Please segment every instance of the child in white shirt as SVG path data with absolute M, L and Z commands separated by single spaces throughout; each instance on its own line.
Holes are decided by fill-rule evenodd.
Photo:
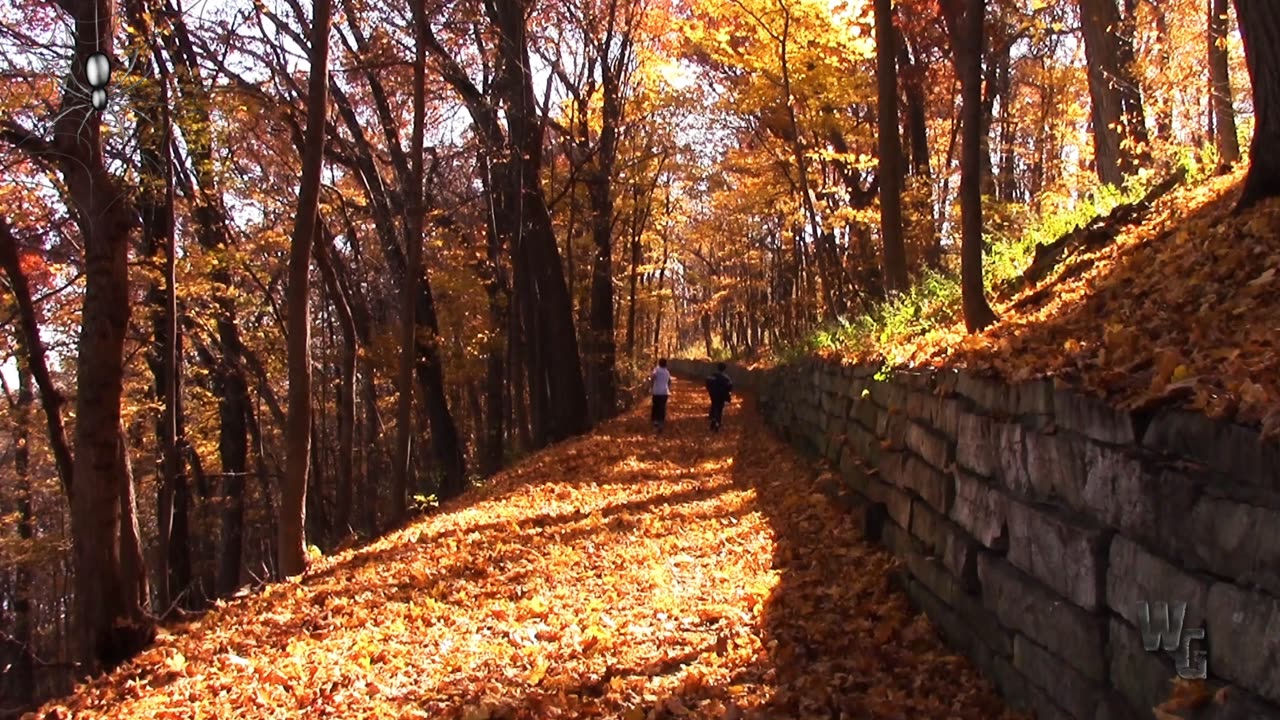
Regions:
M 650 377 L 651 383 L 651 391 L 653 400 L 651 417 L 656 433 L 661 434 L 665 422 L 667 402 L 669 398 L 672 380 L 665 357 L 658 360 L 658 366 L 652 372 Z

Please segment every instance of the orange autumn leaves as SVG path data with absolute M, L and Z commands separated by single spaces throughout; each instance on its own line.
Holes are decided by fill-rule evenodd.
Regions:
M 1178 188 L 1155 203 L 1152 210 L 1134 224 L 1121 227 L 1110 245 L 1072 255 L 1045 279 L 995 308 L 1001 320 L 981 334 L 967 335 L 961 323 L 917 338 L 909 347 L 884 350 L 883 354 L 905 358 L 908 364 L 962 366 L 992 370 L 1013 381 L 1048 375 L 1086 387 L 1128 407 L 1181 404 L 1217 417 L 1261 427 L 1268 436 L 1280 434 L 1280 216 L 1280 201 L 1272 200 L 1236 218 L 1230 214 L 1244 170 L 1194 186 Z
M 43 713 L 76 718 L 308 717 L 497 719 L 522 718 L 832 717 L 901 718 L 995 718 L 1003 712 L 1000 699 L 967 662 L 946 651 L 928 621 L 912 611 L 886 579 L 894 563 L 885 552 L 862 543 L 851 516 L 821 493 L 813 472 L 737 404 L 730 407 L 725 433 L 711 436 L 704 426 L 702 398 L 677 394 L 666 434 L 655 439 L 640 409 L 586 436 L 534 456 L 458 502 L 368 546 L 319 561 L 300 581 L 281 583 L 226 604 L 203 618 L 164 635 L 153 649 Z

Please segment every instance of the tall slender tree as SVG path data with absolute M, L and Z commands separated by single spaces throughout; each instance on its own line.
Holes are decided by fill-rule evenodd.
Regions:
M 64 493 L 70 498 L 73 475 L 73 459 L 62 416 L 62 407 L 66 400 L 53 384 L 44 344 L 40 337 L 38 317 L 29 282 L 21 266 L 17 239 L 6 218 L 0 216 L 0 268 L 6 276 L 18 307 L 21 330 L 18 334 L 18 343 L 23 361 L 31 373 L 40 392 L 42 409 L 45 415 L 47 432 L 58 474 Z
M 1243 210 L 1266 198 L 1280 195 L 1280 155 L 1275 150 L 1280 144 L 1280 5 L 1271 0 L 1234 0 L 1252 85 L 1255 115 L 1254 134 L 1250 151 L 1250 167 L 1237 208 Z
M 984 22 L 985 0 L 944 0 L 943 11 L 951 40 L 956 69 L 961 85 L 961 113 L 962 141 L 960 198 L 962 218 L 961 275 L 963 312 L 966 326 L 970 332 L 976 332 L 995 322 L 996 317 L 986 300 L 983 275 L 983 227 L 981 193 L 982 74 L 981 61 L 984 43 Z
M 216 344 L 207 357 L 219 406 L 218 453 L 221 469 L 221 549 L 215 583 L 220 594 L 229 594 L 239 587 L 242 570 L 246 479 L 249 449 L 247 423 L 251 412 L 237 308 L 233 296 L 235 289 L 230 263 L 217 262 L 209 275 L 214 285 Z M 182 134 L 192 178 L 178 172 L 173 179 L 192 202 L 195 235 L 202 251 L 216 257 L 226 253 L 231 243 L 230 221 L 225 199 L 224 179 L 217 169 L 214 128 L 213 99 L 202 75 L 196 48 L 184 16 L 167 3 L 159 14 L 158 32 L 146 33 L 151 44 L 162 46 L 173 67 L 176 107 L 182 108 L 169 121 Z M 141 26 L 147 17 L 140 2 L 135 24 Z M 163 69 L 159 47 L 152 52 Z
M 401 337 L 396 449 L 393 461 L 392 520 L 399 523 L 405 517 L 408 490 L 413 486 L 413 455 L 412 451 L 414 390 L 413 373 L 416 363 L 416 300 L 422 265 L 423 219 L 423 140 L 425 109 L 426 20 L 422 2 L 411 2 L 415 55 L 413 69 L 411 147 L 406 209 L 405 228 L 407 266 L 402 288 L 401 313 Z
M 307 105 L 307 118 L 298 203 L 291 240 L 288 273 L 288 423 L 286 429 L 286 475 L 284 479 L 279 527 L 279 570 L 285 577 L 300 574 L 306 567 L 305 531 L 306 495 L 310 463 L 312 412 L 310 338 L 311 333 L 309 273 L 312 248 L 318 228 L 318 214 L 327 109 L 329 35 L 331 14 L 331 0 L 314 0 Z
M 124 3 L 132 31 L 145 49 L 140 58 L 150 75 L 146 97 L 147 111 L 140 114 L 139 129 L 141 163 L 138 202 L 142 218 L 142 249 L 153 260 L 163 252 L 163 282 L 158 279 L 151 281 L 147 296 L 151 309 L 154 344 L 147 358 L 154 380 L 154 392 L 161 408 L 156 423 L 159 486 L 157 490 L 157 553 L 156 596 L 159 607 L 169 608 L 179 593 L 185 604 L 192 605 L 192 574 L 189 535 L 189 494 L 179 454 L 178 429 L 181 423 L 177 309 L 174 172 L 169 70 L 156 48 L 149 16 L 142 2 L 132 1 Z
M 487 5 L 490 20 L 497 31 L 501 78 L 498 85 L 507 122 L 507 156 L 503 204 L 516 222 L 507 228 L 516 276 L 516 291 L 525 337 L 526 362 L 532 377 L 528 387 L 534 409 L 542 408 L 542 423 L 535 412 L 535 445 L 540 446 L 584 432 L 591 427 L 579 348 L 573 320 L 573 310 L 541 178 L 545 127 L 537 113 L 529 51 L 526 7 L 520 0 L 495 0 Z
M 619 136 L 622 130 L 626 86 L 632 57 L 635 20 L 639 14 L 634 3 L 606 0 L 604 27 L 589 32 L 591 50 L 595 56 L 593 64 L 599 66 L 601 99 L 599 138 L 587 179 L 587 191 L 591 215 L 591 233 L 595 249 L 593 258 L 586 365 L 593 419 L 598 420 L 614 414 L 617 404 L 616 349 L 614 315 L 613 232 L 615 221 L 613 183 L 618 156 Z
M 22 704 L 29 703 L 35 696 L 35 631 L 34 574 L 31 561 L 23 558 L 14 569 L 13 616 L 14 623 L 11 643 L 17 656 L 10 656 L 6 679 L 15 690 L 13 699 Z M 13 448 L 18 537 L 24 541 L 31 541 L 35 536 L 32 485 L 30 474 L 31 407 L 34 399 L 26 358 L 19 357 L 16 363 L 18 386 L 12 409 L 14 413 L 13 432 Z
M 78 95 L 78 87 L 88 87 L 89 57 L 102 53 L 113 56 L 115 5 L 113 0 L 60 0 L 59 7 L 70 17 L 74 43 L 73 82 L 67 84 L 49 142 L 11 121 L 0 127 L 0 136 L 45 166 L 58 170 L 83 241 L 85 278 L 76 374 L 78 391 L 76 399 L 75 452 L 70 472 L 63 475 L 70 497 L 75 579 L 76 655 L 89 670 L 114 666 L 133 655 L 154 636 L 154 623 L 149 611 L 149 587 L 140 543 L 131 466 L 122 421 L 125 340 L 130 319 L 128 241 L 138 216 L 124 185 L 108 170 L 104 157 L 102 125 L 97 112 Z
M 1214 136 L 1221 169 L 1228 169 L 1240 160 L 1240 150 L 1235 119 L 1234 103 L 1229 73 L 1229 60 L 1227 46 L 1228 14 L 1228 0 L 1210 0 L 1211 5 L 1208 22 L 1208 61 L 1211 80 L 1211 89 L 1215 131 Z
M 1088 73 L 1088 82 L 1092 105 L 1092 119 L 1096 170 L 1101 182 L 1118 186 L 1136 169 L 1144 152 L 1147 139 L 1139 85 L 1133 70 L 1132 17 L 1122 17 L 1116 0 L 1080 0 L 1080 13 Z
M 888 290 L 905 290 L 908 284 L 906 259 L 903 238 L 902 207 L 903 181 L 903 156 L 899 130 L 896 35 L 893 20 L 893 0 L 875 0 L 875 23 L 878 97 L 878 121 L 880 222 L 883 247 L 885 283 Z

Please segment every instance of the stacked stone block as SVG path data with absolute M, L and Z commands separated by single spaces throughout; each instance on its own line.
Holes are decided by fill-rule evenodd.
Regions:
M 1280 444 L 1260 442 L 1255 431 L 1175 409 L 1144 418 L 1114 408 L 1103 401 L 1046 379 L 1012 384 L 964 370 L 915 371 L 846 366 L 814 359 L 766 370 L 729 369 L 737 387 L 753 389 L 767 422 L 799 447 L 827 459 L 865 504 L 865 532 L 904 560 L 903 587 L 948 639 L 995 682 L 1010 702 L 1047 718 L 1153 718 L 1152 707 L 1168 697 L 1176 674 L 1171 654 L 1146 651 L 1140 632 L 1139 601 L 1186 601 L 1186 628 L 1205 628 L 1210 687 L 1228 686 L 1227 704 L 1203 707 L 1196 717 L 1280 719 Z M 679 360 L 672 367 L 679 374 L 706 376 L 713 363 Z

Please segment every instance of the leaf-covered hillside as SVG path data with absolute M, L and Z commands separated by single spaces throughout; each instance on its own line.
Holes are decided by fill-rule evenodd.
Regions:
M 1280 433 L 1280 201 L 1270 200 L 1238 215 L 1232 213 L 1244 173 L 1239 171 L 1198 184 L 1176 188 L 1147 207 L 1120 206 L 1113 214 L 1073 234 L 1061 258 L 1043 276 L 993 305 L 1001 319 L 982 333 L 968 334 L 960 321 L 900 344 L 854 355 L 861 360 L 880 355 L 893 362 L 987 368 L 1013 380 L 1049 375 L 1083 385 L 1131 407 L 1174 402 L 1246 424 L 1261 424 L 1268 434 Z
M 301 580 L 271 585 L 265 591 L 226 602 L 201 619 L 163 634 L 158 644 L 123 667 L 82 687 L 75 696 L 43 709 L 41 717 L 111 718 L 312 717 L 387 718 L 784 718 L 814 717 L 905 718 L 944 717 L 986 720 L 1002 716 L 1002 702 L 968 662 L 947 652 L 924 616 L 914 613 L 890 583 L 891 556 L 861 541 L 850 515 L 822 493 L 818 474 L 770 434 L 751 410 L 731 405 L 724 433 L 708 437 L 700 394 L 685 394 L 677 381 L 668 431 L 656 438 L 639 411 L 607 423 L 594 433 L 536 455 L 436 513 L 360 549 L 317 561 Z

